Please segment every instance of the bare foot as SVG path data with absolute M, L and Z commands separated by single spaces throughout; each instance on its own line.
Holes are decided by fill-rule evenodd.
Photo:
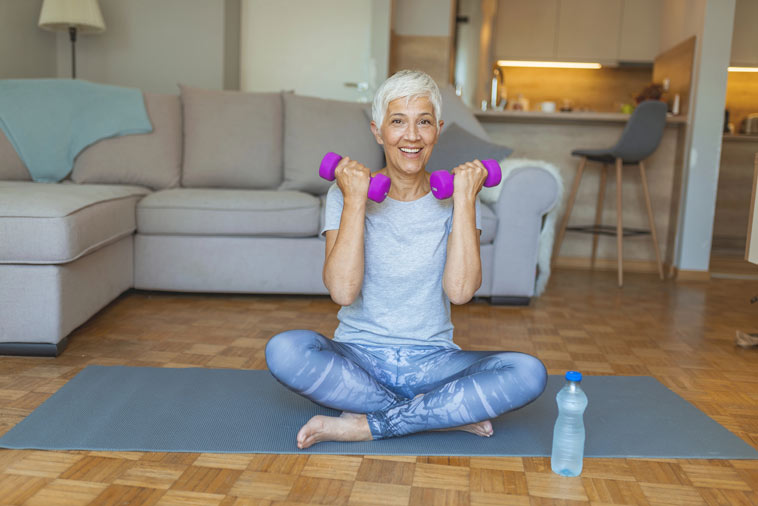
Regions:
M 333 417 L 318 415 L 311 418 L 299 431 L 297 435 L 297 445 L 301 450 L 309 447 L 316 443 L 323 441 L 365 441 L 372 440 L 371 433 L 366 418 L 366 414 L 357 414 L 344 412 L 338 417 Z
M 457 430 L 469 432 L 476 435 L 486 437 L 492 436 L 494 432 L 492 426 L 491 422 L 487 420 L 479 422 L 456 427 L 441 429 L 436 429 L 439 431 L 450 431 Z

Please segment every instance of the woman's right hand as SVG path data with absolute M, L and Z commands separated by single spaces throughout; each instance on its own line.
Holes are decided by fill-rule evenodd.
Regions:
M 360 163 L 347 157 L 343 157 L 335 169 L 335 175 L 338 186 L 342 193 L 345 201 L 365 202 L 367 198 L 370 181 L 370 170 Z

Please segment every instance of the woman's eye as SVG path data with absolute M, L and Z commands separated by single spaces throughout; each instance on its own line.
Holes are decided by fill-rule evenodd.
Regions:
M 425 125 L 430 125 L 431 123 L 431 121 L 427 119 L 423 119 L 422 121 L 421 119 L 421 123 Z
M 403 122 L 399 119 L 394 119 L 390 122 L 393 124 L 400 124 Z

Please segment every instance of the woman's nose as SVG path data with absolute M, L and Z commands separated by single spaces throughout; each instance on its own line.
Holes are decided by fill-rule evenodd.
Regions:
M 414 124 L 410 124 L 407 130 L 406 131 L 406 138 L 409 140 L 416 140 L 420 138 L 420 134 L 419 131 L 418 126 Z

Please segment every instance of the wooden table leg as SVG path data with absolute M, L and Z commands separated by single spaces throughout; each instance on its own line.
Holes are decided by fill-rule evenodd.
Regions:
M 557 256 L 563 240 L 568 222 L 574 203 L 576 195 L 587 160 L 587 157 L 582 157 L 580 161 L 579 166 L 575 175 L 565 212 L 560 226 L 558 236 L 553 251 L 553 261 Z

